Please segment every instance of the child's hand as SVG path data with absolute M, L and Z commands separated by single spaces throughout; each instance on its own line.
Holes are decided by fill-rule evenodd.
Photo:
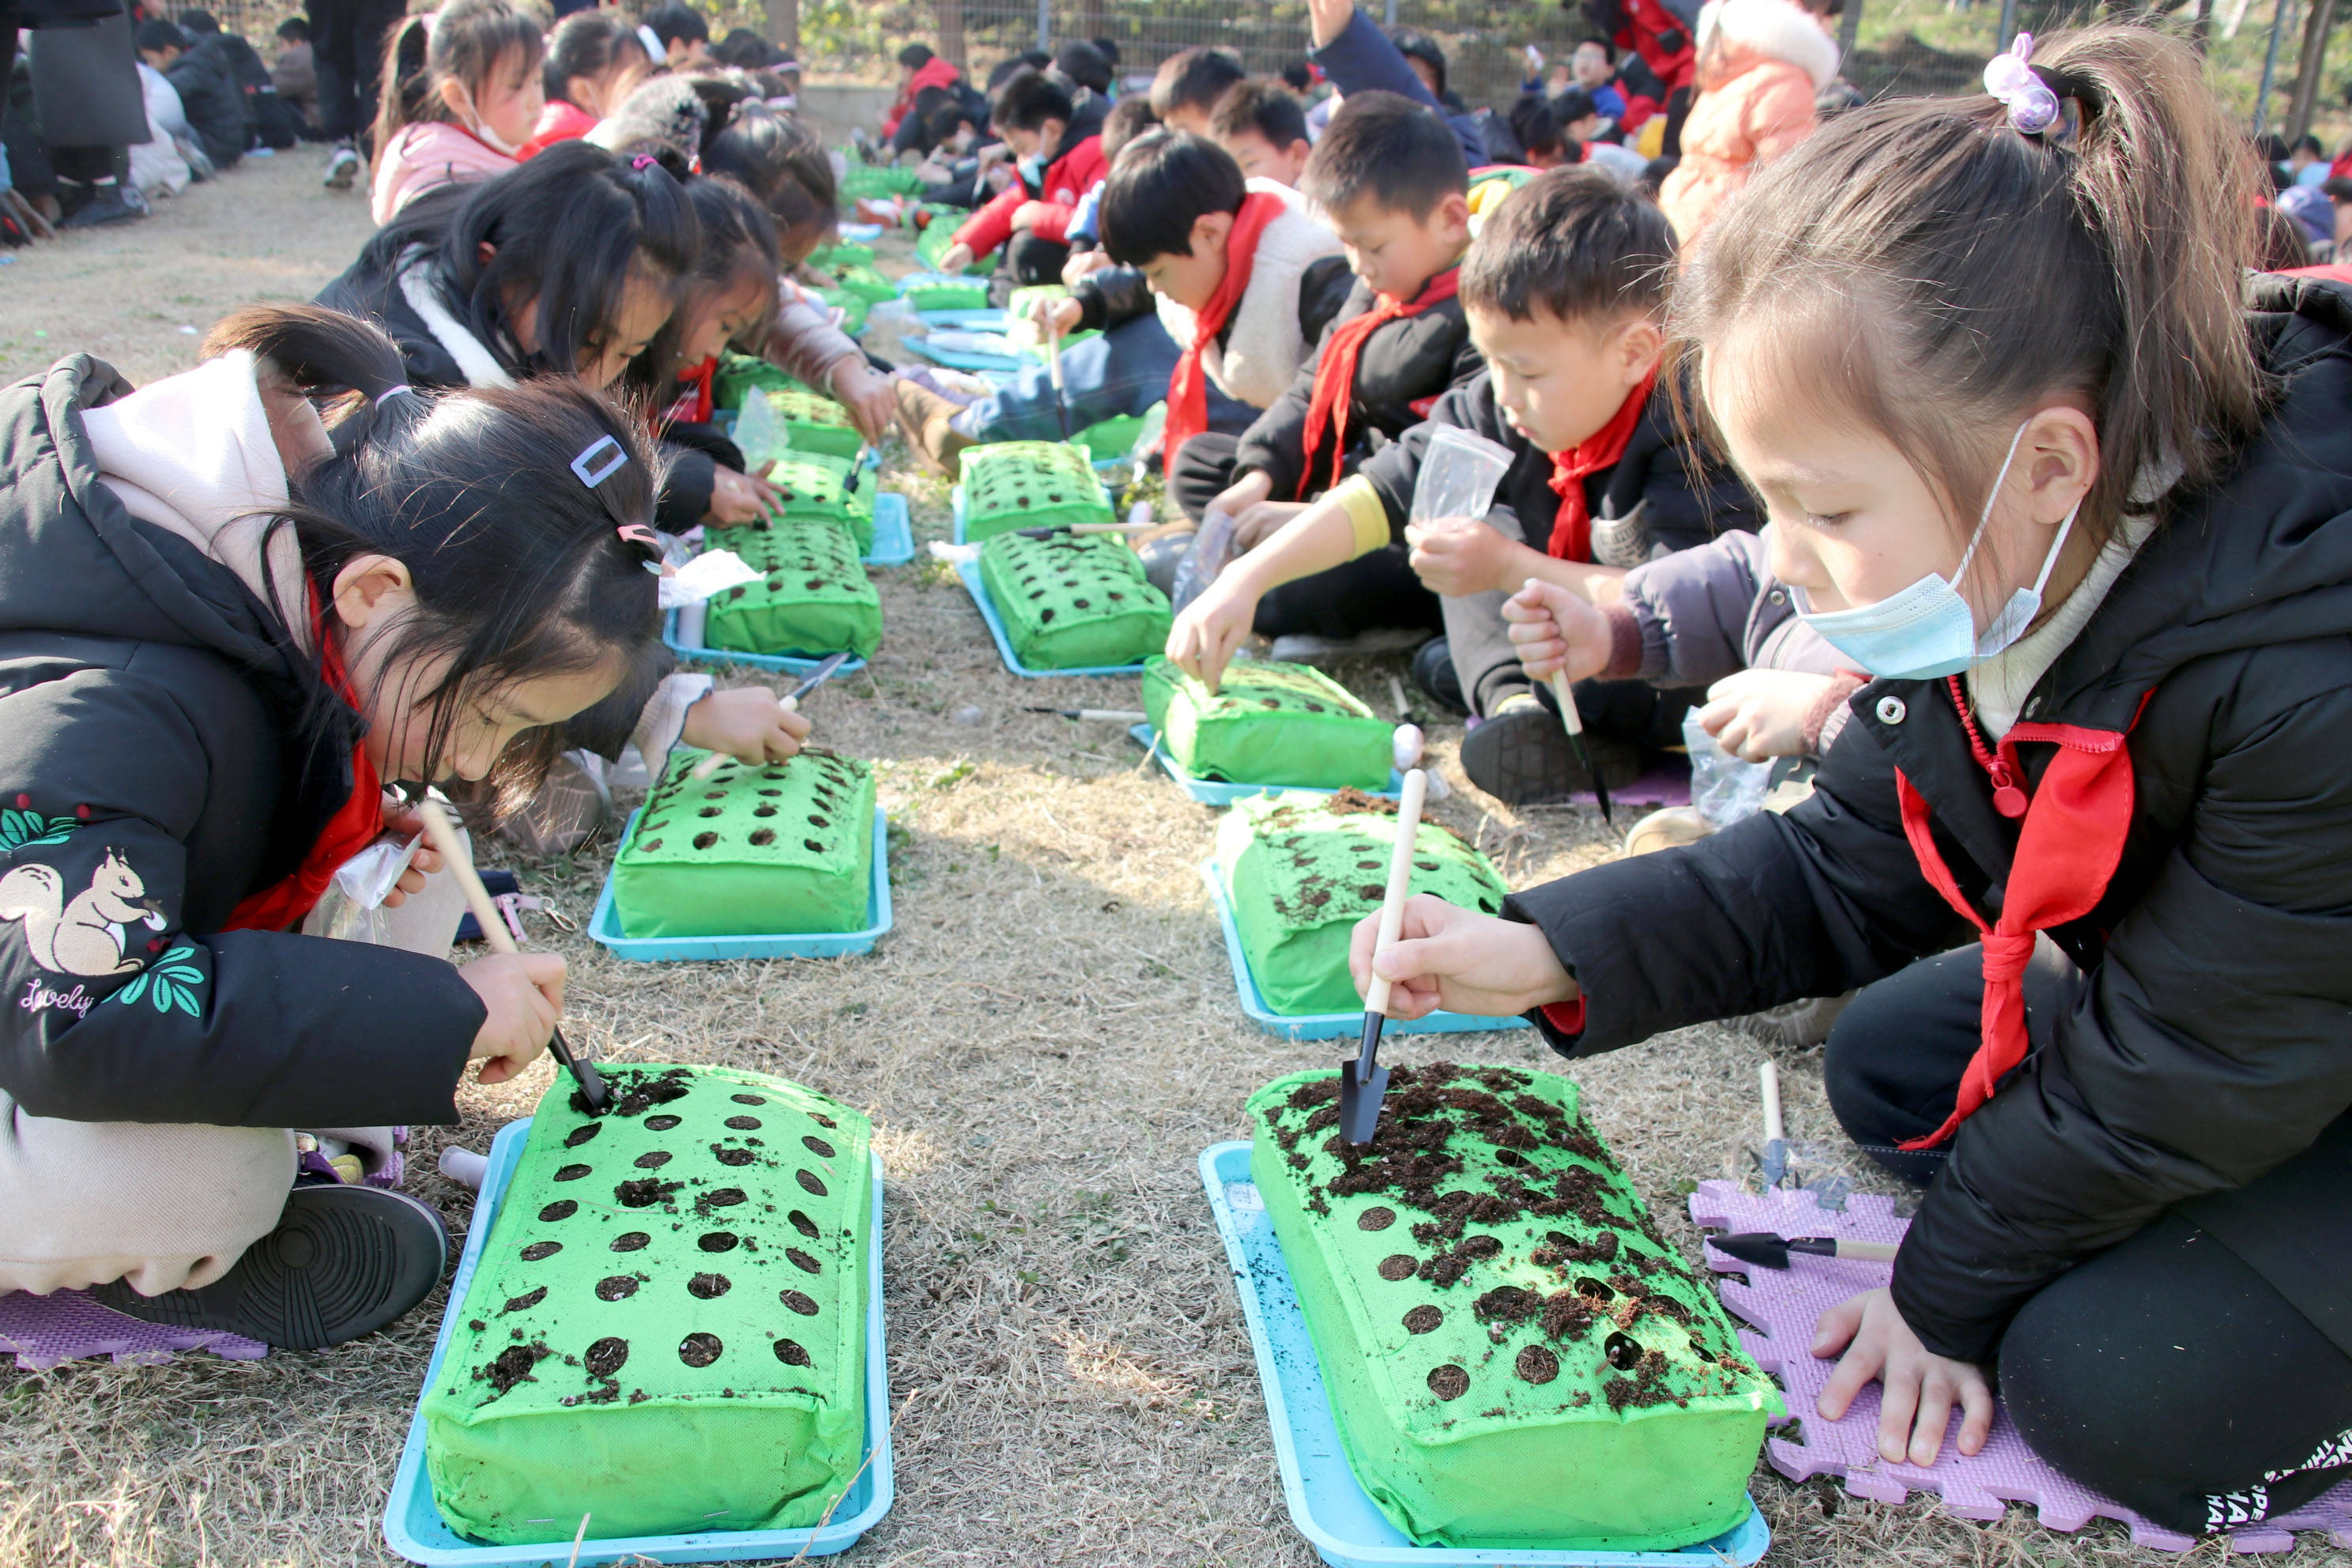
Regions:
M 1862 1388 L 1875 1378 L 1883 1386 L 1877 1447 L 1886 1462 L 1932 1465 L 1942 1445 L 1951 1408 L 1956 1402 L 1963 1413 L 1957 1444 L 1962 1456 L 1972 1456 L 1983 1449 L 1993 1419 L 1993 1398 L 1981 1368 L 1927 1352 L 1904 1321 L 1888 1289 L 1881 1288 L 1848 1299 L 1819 1318 L 1811 1351 L 1818 1359 L 1844 1354 L 1816 1401 L 1820 1415 L 1832 1422 L 1842 1418 Z
M 1409 525 L 1404 535 L 1412 548 L 1409 563 L 1430 591 L 1444 596 L 1465 596 L 1486 592 L 1507 591 L 1524 577 L 1513 552 L 1526 548 L 1516 545 L 1496 530 L 1477 520 L 1455 518 Z
M 782 708 L 776 695 L 766 687 L 753 686 L 710 692 L 689 706 L 680 738 L 688 745 L 733 756 L 748 764 L 784 761 L 798 753 L 813 728 L 813 721 L 801 712 Z
M 938 272 L 948 277 L 956 277 L 964 273 L 975 260 L 975 255 L 968 245 L 960 242 L 951 245 L 940 257 L 938 266 Z
M 1501 607 L 1522 666 L 1534 679 L 1545 682 L 1564 667 L 1571 682 L 1586 679 L 1607 668 L 1612 654 L 1612 636 L 1604 615 L 1593 605 L 1566 587 L 1530 578 Z
M 410 896 L 424 891 L 426 878 L 441 869 L 442 858 L 428 838 L 417 845 L 409 865 L 383 900 L 384 908 L 397 908 Z M 423 832 L 423 819 L 414 807 L 387 794 L 383 802 L 381 820 L 384 830 L 404 840 L 415 837 Z
M 1065 287 L 1074 289 L 1082 279 L 1114 265 L 1107 252 L 1100 249 L 1074 252 L 1065 263 L 1061 272 L 1061 281 Z
M 773 468 L 773 461 L 762 465 L 757 475 L 743 473 L 721 464 L 715 466 L 712 500 L 702 520 L 706 523 L 723 527 L 752 522 L 781 510 L 781 494 L 764 477 Z
M 1031 301 L 1027 319 L 1042 337 L 1065 337 L 1077 329 L 1082 316 L 1082 306 L 1074 298 L 1041 299 Z
M 1730 754 L 1752 763 L 1803 754 L 1807 747 L 1806 721 L 1826 692 L 1838 682 L 1835 677 L 1751 668 L 1721 679 L 1708 689 L 1708 702 L 1696 715 L 1700 723 Z
M 1407 901 L 1398 942 L 1380 958 L 1379 972 L 1391 981 L 1390 1016 L 1402 1019 L 1420 1018 L 1439 1008 L 1482 1016 L 1510 1016 L 1549 1003 L 1571 1000 L 1580 994 L 1538 927 L 1460 908 L 1433 895 L 1420 894 Z M 1367 916 L 1353 930 L 1350 947 L 1350 972 L 1360 994 L 1370 990 L 1379 924 L 1378 914 Z
M 460 967 L 458 973 L 486 1005 L 487 1015 L 468 1058 L 484 1063 L 476 1076 L 482 1084 L 496 1084 L 515 1078 L 542 1053 L 560 1018 L 565 973 L 565 962 L 559 953 L 493 953 Z
M 1312 43 L 1318 49 L 1329 44 L 1345 31 L 1356 11 L 1355 0 L 1307 0 Z
M 1047 215 L 1048 203 L 1033 200 L 1022 203 L 1014 211 L 1012 222 L 1014 229 L 1024 231 L 1033 229 L 1044 222 Z
M 1271 497 L 1272 478 L 1261 470 L 1254 470 L 1244 475 L 1209 503 L 1207 510 L 1220 510 L 1237 521 L 1251 508 Z
M 1238 572 L 1222 572 L 1175 619 L 1165 648 L 1166 656 L 1186 672 L 1200 679 L 1213 696 L 1218 691 L 1223 672 L 1234 652 L 1251 633 L 1259 595 L 1255 589 L 1242 585 Z
M 897 407 L 892 377 L 875 370 L 861 354 L 845 355 L 833 368 L 829 375 L 832 395 L 845 407 L 853 423 L 866 441 L 878 447 L 896 424 Z

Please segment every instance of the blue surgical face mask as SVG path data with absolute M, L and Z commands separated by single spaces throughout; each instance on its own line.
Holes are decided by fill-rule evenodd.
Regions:
M 1041 155 L 1032 154 L 1018 159 L 1019 170 L 1025 183 L 1033 188 L 1042 187 L 1045 177 L 1046 166 Z
M 1885 600 L 1840 611 L 1812 613 L 1801 588 L 1791 589 L 1801 619 L 1832 646 L 1874 677 L 1922 679 L 1958 674 L 1975 661 L 1994 657 L 2015 642 L 2041 612 L 2044 589 L 2080 507 L 2067 514 L 2032 587 L 2017 591 L 1980 637 L 1976 633 L 1974 612 L 1955 584 L 1964 580 L 2028 426 L 2021 424 L 1988 497 L 1979 521 L 1951 582 L 1931 573 Z

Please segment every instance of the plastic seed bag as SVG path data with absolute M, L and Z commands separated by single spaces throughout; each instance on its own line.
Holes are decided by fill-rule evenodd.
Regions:
M 405 840 L 386 834 L 343 863 L 320 897 L 314 920 L 306 922 L 306 930 L 335 939 L 376 943 L 383 942 L 383 904 L 410 864 L 424 838 L 421 833 Z
M 772 405 L 762 389 L 754 388 L 745 398 L 731 437 L 744 457 L 747 472 L 758 473 L 765 464 L 781 458 L 791 447 L 790 431 L 776 416 Z
M 1718 830 L 1753 815 L 1761 808 L 1772 768 L 1771 763 L 1748 763 L 1730 754 L 1699 722 L 1696 708 L 1684 717 L 1683 729 L 1691 767 L 1691 804 Z
M 1424 524 L 1444 520 L 1482 520 L 1491 506 L 1496 490 L 1514 460 L 1509 449 L 1460 427 L 1446 426 L 1434 427 L 1419 469 L 1409 512 L 1410 523 Z

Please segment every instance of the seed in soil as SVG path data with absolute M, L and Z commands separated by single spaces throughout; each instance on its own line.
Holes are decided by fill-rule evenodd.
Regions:
M 1470 1382 L 1467 1373 L 1460 1366 L 1448 1363 L 1433 1368 L 1428 1376 L 1427 1383 L 1433 1394 L 1443 1402 L 1459 1398 L 1468 1392 Z
M 1637 1342 L 1622 1332 L 1614 1332 L 1608 1336 L 1603 1344 L 1604 1355 L 1612 1366 L 1620 1371 L 1631 1371 L 1639 1363 L 1643 1352 Z
M 634 1275 L 614 1275 L 600 1280 L 594 1288 L 594 1292 L 600 1300 L 609 1302 L 618 1301 L 634 1294 L 639 1287 L 639 1281 Z
M 1403 1315 L 1402 1323 L 1409 1332 L 1418 1335 L 1433 1331 L 1442 1325 L 1444 1318 L 1443 1310 L 1434 1305 L 1423 1304 L 1411 1309 Z
M 678 1352 L 680 1360 L 689 1367 L 703 1368 L 711 1365 L 719 1359 L 723 1350 L 723 1343 L 717 1336 L 707 1332 L 698 1332 L 688 1335 L 681 1342 Z
M 627 1341 L 618 1337 L 605 1337 L 594 1342 L 583 1354 L 583 1366 L 592 1376 L 608 1378 L 614 1375 L 626 1361 L 629 1350 Z
M 1559 1365 L 1557 1356 L 1545 1347 L 1531 1345 L 1522 1349 L 1516 1359 L 1515 1369 L 1520 1379 L 1534 1384 L 1548 1384 L 1559 1375 Z
M 1410 1255 L 1397 1254 L 1384 1258 L 1378 1267 L 1378 1272 L 1383 1279 L 1394 1282 L 1412 1278 L 1418 1269 L 1418 1260 Z
M 688 1293 L 700 1300 L 712 1300 L 726 1293 L 732 1284 L 726 1276 L 712 1271 L 695 1274 L 688 1283 Z

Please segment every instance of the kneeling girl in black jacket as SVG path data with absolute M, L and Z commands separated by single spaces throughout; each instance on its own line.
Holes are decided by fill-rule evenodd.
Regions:
M 89 1289 L 132 1314 L 299 1347 L 336 1342 L 381 1325 L 418 1301 L 440 1276 L 445 1239 L 432 1209 L 391 1191 L 333 1184 L 296 1185 L 294 1131 L 456 1121 L 453 1090 L 469 1060 L 493 1083 L 513 1076 L 541 1053 L 561 1007 L 563 962 L 543 953 L 446 963 L 457 914 L 445 875 L 405 879 L 409 904 L 441 910 L 401 947 L 299 934 L 340 866 L 386 831 L 415 831 L 389 786 L 461 779 L 527 796 L 555 750 L 633 717 L 660 653 L 651 514 L 657 479 L 640 424 L 570 378 L 447 395 L 410 391 L 387 338 L 332 311 L 249 310 L 215 330 L 208 363 L 137 392 L 86 354 L 0 394 L 0 1289 Z M 336 452 L 312 398 L 340 414 Z
M 1607 865 L 1516 896 L 1500 921 L 1415 899 L 1403 943 L 1380 960 L 1415 1011 L 1529 1012 L 1564 1055 L 1607 1051 L 1681 1026 L 1864 985 L 1826 1048 L 1830 1102 L 1866 1153 L 1927 1185 L 1891 1280 L 1822 1316 L 1813 1352 L 1843 1357 L 1821 1402 L 1834 1420 L 1870 1380 L 1882 1382 L 1881 1452 L 1928 1463 L 1958 1404 L 1963 1453 L 1986 1441 L 1995 1379 L 2023 1436 L 2055 1466 L 2170 1528 L 2196 1532 L 2278 1514 L 2315 1495 L 2352 1463 L 2352 298 L 2328 284 L 2257 277 L 2242 296 L 2251 171 L 2186 47 L 2144 31 L 2101 28 L 2055 38 L 2010 72 L 2009 96 L 1889 101 L 1838 118 L 1763 172 L 1709 231 L 1677 286 L 1674 329 L 1723 446 L 1770 511 L 1772 567 L 1821 635 L 1871 674 L 1806 803 L 1685 847 Z M 1556 630 L 1532 594 L 1513 605 L 1531 669 L 1558 662 Z

